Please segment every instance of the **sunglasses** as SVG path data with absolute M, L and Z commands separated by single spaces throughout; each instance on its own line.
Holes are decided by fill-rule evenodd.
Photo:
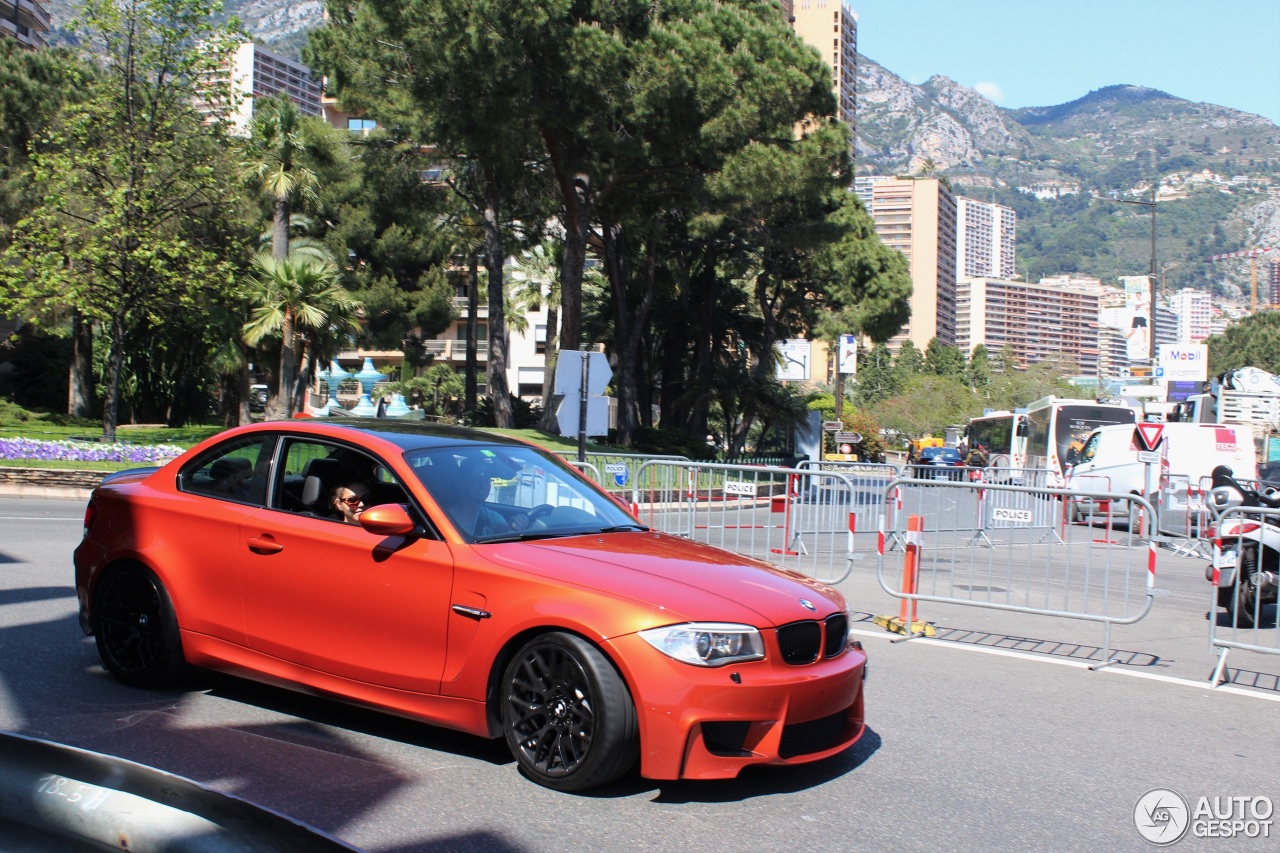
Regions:
M 351 507 L 356 507 L 365 501 L 366 497 L 364 496 L 353 496 L 340 498 L 338 500 L 346 504 Z

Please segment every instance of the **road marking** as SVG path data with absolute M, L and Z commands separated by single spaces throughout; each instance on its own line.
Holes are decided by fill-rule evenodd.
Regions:
M 1228 693 L 1267 701 L 1280 702 L 1280 695 L 1269 695 L 1227 684 L 1215 688 L 1207 680 L 1199 681 L 1161 674 L 1122 669 L 1114 665 L 1095 671 L 1192 687 L 1216 693 Z M 933 638 L 918 637 L 909 642 L 958 650 L 976 652 L 1025 660 L 1033 662 L 1061 665 L 1079 669 L 1088 669 L 1089 663 L 1037 655 L 1007 649 L 961 644 Z M 900 635 L 893 635 L 882 632 L 854 629 L 850 629 L 850 633 L 865 637 L 889 640 L 900 639 Z
M 83 521 L 82 515 L 60 517 L 56 516 L 28 517 L 20 517 L 0 516 L 0 521 Z

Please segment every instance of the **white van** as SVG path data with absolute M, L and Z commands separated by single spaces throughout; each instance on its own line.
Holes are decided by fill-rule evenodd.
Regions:
M 1247 426 L 1186 423 L 1175 422 L 1163 424 L 1161 442 L 1157 449 L 1160 463 L 1153 476 L 1157 478 L 1157 491 L 1180 484 L 1196 488 L 1206 485 L 1214 468 L 1221 465 L 1229 466 L 1238 480 L 1257 479 L 1257 457 L 1251 429 Z M 1066 488 L 1080 493 L 1103 492 L 1146 495 L 1147 487 L 1148 465 L 1140 459 L 1135 424 L 1101 426 L 1089 434 L 1066 478 Z

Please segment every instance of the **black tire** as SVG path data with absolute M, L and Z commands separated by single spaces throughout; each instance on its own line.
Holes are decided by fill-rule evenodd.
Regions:
M 606 784 L 629 771 L 639 754 L 638 729 L 632 697 L 619 674 L 599 650 L 577 636 L 560 632 L 540 635 L 522 647 L 506 668 L 501 687 L 501 718 L 505 739 L 522 772 L 539 784 L 558 791 L 578 791 Z
M 132 565 L 114 569 L 97 583 L 93 616 L 93 628 L 99 655 L 106 669 L 121 682 L 134 687 L 161 687 L 170 685 L 177 681 L 185 666 L 177 620 L 167 591 L 154 574 L 142 566 Z
M 1234 627 L 1250 629 L 1255 626 L 1256 591 L 1252 579 L 1258 571 L 1258 553 L 1257 546 L 1244 547 L 1241 553 L 1239 570 L 1235 579 L 1235 587 L 1232 594 L 1228 596 L 1227 611 Z

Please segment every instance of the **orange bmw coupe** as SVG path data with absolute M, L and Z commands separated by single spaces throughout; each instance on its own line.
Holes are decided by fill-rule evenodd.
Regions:
M 529 443 L 476 431 L 401 420 L 271 421 L 223 432 L 163 467 L 108 476 L 91 497 L 74 559 L 81 627 L 94 637 L 105 668 L 123 683 L 144 687 L 173 684 L 187 666 L 204 667 L 341 699 L 487 738 L 504 738 L 524 774 L 541 785 L 568 792 L 606 784 L 638 763 L 641 776 L 657 780 L 733 778 L 746 766 L 810 763 L 848 749 L 864 732 L 864 653 L 850 638 L 846 603 L 838 591 L 798 573 L 645 528 L 622 506 L 561 459 Z

